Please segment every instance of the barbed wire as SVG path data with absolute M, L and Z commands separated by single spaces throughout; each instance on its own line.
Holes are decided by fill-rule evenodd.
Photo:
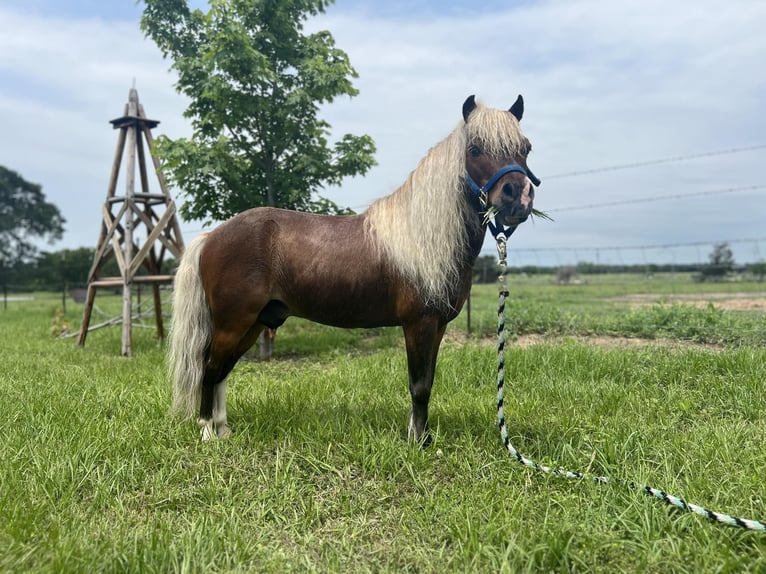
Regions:
M 753 191 L 766 188 L 766 184 L 760 184 L 756 185 L 745 186 L 679 194 L 656 196 L 590 204 L 547 209 L 547 213 L 582 210 L 615 206 L 681 199 L 692 197 L 715 195 L 746 191 Z
M 766 241 L 766 237 L 757 237 L 753 238 L 740 238 L 715 241 L 708 240 L 702 241 L 636 245 L 606 246 L 584 246 L 534 247 L 517 249 L 516 251 L 535 252 L 576 251 L 612 251 L 619 250 L 623 251 L 636 250 L 655 250 L 714 245 L 725 243 L 729 244 L 752 243 L 757 243 L 762 241 Z M 487 254 L 491 251 L 486 250 Z
M 766 149 L 766 143 L 720 150 L 674 156 L 624 164 L 620 164 L 567 172 L 545 176 L 545 180 L 557 179 L 637 168 L 678 162 L 710 157 L 735 154 Z M 674 199 L 683 199 L 691 197 L 739 192 L 744 191 L 751 191 L 766 188 L 766 184 L 757 184 L 755 185 L 681 194 L 659 196 L 594 204 L 547 209 L 546 212 L 558 212 L 580 210 Z M 210 226 L 186 231 L 184 232 L 194 234 L 209 231 Z M 363 205 L 350 207 L 357 212 L 365 210 L 373 200 Z
M 546 180 L 608 172 L 677 162 L 709 157 L 734 154 L 758 150 L 761 149 L 766 149 L 766 144 L 755 144 L 757 145 L 739 147 L 722 150 L 683 155 L 674 156 L 645 161 L 614 165 L 588 169 L 567 172 L 545 176 Z

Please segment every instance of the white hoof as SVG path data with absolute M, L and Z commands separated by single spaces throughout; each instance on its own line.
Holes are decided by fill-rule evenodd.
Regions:
M 213 424 L 212 419 L 209 420 L 201 419 L 198 422 L 199 428 L 200 426 L 201 440 L 204 442 L 210 441 L 213 437 Z

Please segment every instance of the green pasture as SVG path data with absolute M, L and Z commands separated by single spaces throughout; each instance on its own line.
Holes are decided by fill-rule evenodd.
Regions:
M 231 375 L 228 409 L 235 436 L 223 441 L 200 444 L 195 423 L 175 420 L 168 413 L 170 390 L 164 378 L 164 348 L 151 329 L 134 328 L 133 358 L 120 358 L 120 327 L 95 330 L 81 350 L 71 338 L 54 338 L 50 331 L 79 323 L 81 307 L 70 301 L 63 317 L 55 315 L 62 302 L 55 294 L 36 294 L 33 301 L 10 302 L 0 313 L 0 392 L 4 405 L 0 431 L 0 572 L 766 572 L 766 535 L 719 526 L 615 484 L 602 486 L 539 475 L 513 462 L 503 450 L 495 423 L 495 285 L 476 286 L 472 302 L 472 334 L 466 338 L 466 313 L 453 322 L 441 352 L 431 405 L 432 445 L 426 450 L 406 442 L 405 423 L 409 405 L 403 344 L 398 329 L 340 331 L 292 319 L 278 332 L 275 359 L 268 363 L 244 360 Z M 710 508 L 749 518 L 766 519 L 766 312 L 722 310 L 714 296 L 708 305 L 696 306 L 669 298 L 677 293 L 747 293 L 764 298 L 763 284 L 699 285 L 684 278 L 603 280 L 558 287 L 550 279 L 510 277 L 509 337 L 540 334 L 542 342 L 507 349 L 506 418 L 512 441 L 522 453 L 542 463 L 649 484 Z M 668 298 L 634 307 L 615 296 L 655 292 Z M 644 338 L 635 345 L 594 344 L 589 335 Z M 119 313 L 120 298 L 98 295 L 97 305 L 107 313 Z
M 506 303 L 506 324 L 511 335 L 539 334 L 550 336 L 578 336 L 599 335 L 656 339 L 669 338 L 693 343 L 766 346 L 766 307 L 762 304 L 759 311 L 724 311 L 721 300 L 757 299 L 766 305 L 766 284 L 752 281 L 736 281 L 713 283 L 694 283 L 690 274 L 669 274 L 650 277 L 634 274 L 586 275 L 583 284 L 557 285 L 553 276 L 519 276 L 511 273 L 507 278 L 509 297 Z M 474 285 L 472 301 L 471 333 L 475 336 L 495 336 L 497 321 L 497 286 L 493 284 Z M 465 314 L 454 323 L 467 330 Z

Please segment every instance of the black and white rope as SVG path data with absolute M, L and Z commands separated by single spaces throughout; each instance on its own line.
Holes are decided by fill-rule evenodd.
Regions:
M 506 427 L 504 409 L 504 390 L 505 368 L 504 352 L 505 344 L 505 303 L 509 293 L 505 285 L 506 261 L 506 238 L 500 234 L 497 239 L 500 290 L 498 307 L 497 406 L 497 420 L 503 444 L 514 460 L 534 470 L 570 479 L 587 479 L 599 484 L 614 482 L 608 477 L 591 475 L 579 472 L 553 468 L 540 464 L 523 456 L 511 443 Z M 632 489 L 641 491 L 683 511 L 695 513 L 715 522 L 731 526 L 755 531 L 766 532 L 766 522 L 758 520 L 735 517 L 724 513 L 714 511 L 698 505 L 689 503 L 683 499 L 649 486 L 643 486 L 627 481 L 619 481 Z

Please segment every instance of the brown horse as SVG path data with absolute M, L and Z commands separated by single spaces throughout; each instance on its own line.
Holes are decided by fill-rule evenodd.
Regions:
M 463 104 L 463 119 L 451 134 L 432 148 L 397 191 L 373 203 L 364 214 L 349 216 L 323 216 L 270 208 L 256 208 L 240 213 L 211 232 L 194 240 L 184 252 L 175 280 L 174 315 L 169 354 L 169 370 L 174 383 L 174 407 L 190 418 L 198 411 L 202 440 L 229 435 L 226 411 L 226 376 L 265 328 L 277 329 L 291 315 L 330 325 L 347 328 L 401 325 L 405 336 L 412 407 L 407 432 L 414 440 L 427 442 L 427 414 L 438 351 L 447 323 L 457 316 L 468 295 L 472 279 L 472 267 L 481 248 L 491 213 L 507 234 L 531 214 L 534 185 L 540 185 L 525 163 L 531 147 L 518 126 L 524 111 L 521 95 L 508 111 L 487 108 L 470 97 Z

